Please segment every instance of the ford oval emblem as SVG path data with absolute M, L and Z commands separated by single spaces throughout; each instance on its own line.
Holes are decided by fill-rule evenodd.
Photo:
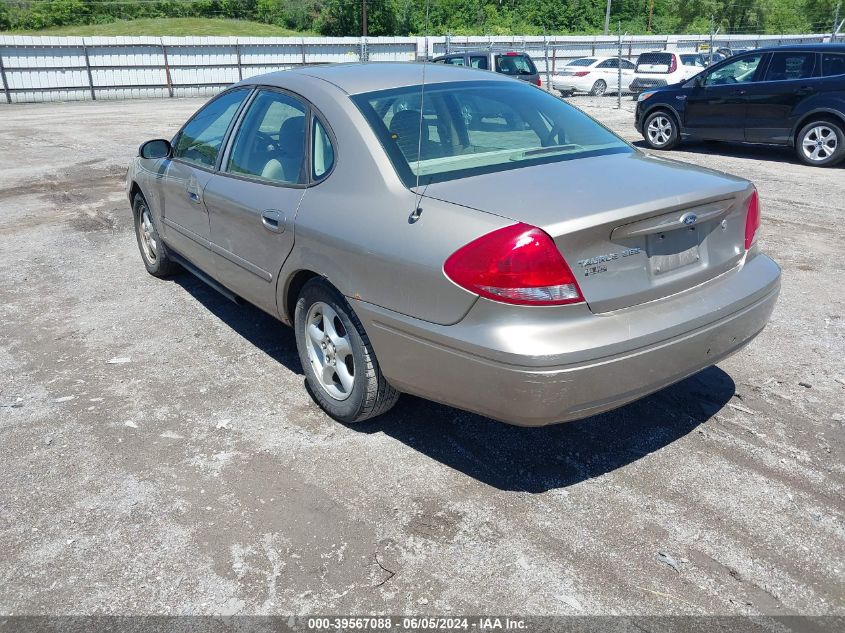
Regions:
M 697 220 L 697 215 L 693 213 L 687 213 L 681 217 L 681 222 L 686 225 L 693 225 Z

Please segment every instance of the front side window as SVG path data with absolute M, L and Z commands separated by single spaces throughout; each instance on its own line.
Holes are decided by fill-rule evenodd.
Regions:
M 813 76 L 815 65 L 816 53 L 799 53 L 774 53 L 765 76 L 765 81 L 777 81 L 796 80 L 809 78 Z
M 534 165 L 612 153 L 630 153 L 634 151 L 627 144 L 586 115 L 558 98 L 520 82 L 453 82 L 426 86 L 422 111 L 419 85 L 356 95 L 352 99 L 367 119 L 406 186 L 413 187 L 419 177 L 421 183 L 437 182 Z
M 526 55 L 518 54 L 504 54 L 496 56 L 496 70 L 500 73 L 510 75 L 531 75 L 537 72 L 532 61 Z
M 714 86 L 729 85 L 752 82 L 763 55 L 758 54 L 740 58 L 721 67 L 708 74 L 705 80 L 705 85 L 710 86 Z
M 252 102 L 236 134 L 225 170 L 230 173 L 250 176 L 273 182 L 288 184 L 303 184 L 305 180 L 304 158 L 305 154 L 306 106 L 298 100 L 286 94 L 268 90 L 261 90 Z
M 470 63 L 471 67 L 476 68 L 487 70 L 488 68 L 488 62 L 486 56 L 470 56 Z
M 334 163 L 334 148 L 327 132 L 319 120 L 315 116 L 313 125 L 312 138 L 312 177 L 316 180 L 323 178 L 330 170 Z
M 826 77 L 833 76 L 845 75 L 845 55 L 841 54 L 829 54 L 825 53 L 822 57 L 822 75 Z
M 201 109 L 183 128 L 176 141 L 173 154 L 175 158 L 206 167 L 213 168 L 215 164 L 226 133 L 237 111 L 249 92 L 249 89 L 238 89 L 223 94 Z
M 680 57 L 683 65 L 688 66 L 695 66 L 702 67 L 704 66 L 703 61 L 700 55 L 694 54 L 681 54 Z
M 608 59 L 598 65 L 597 68 L 611 68 L 615 69 L 619 67 L 617 59 Z

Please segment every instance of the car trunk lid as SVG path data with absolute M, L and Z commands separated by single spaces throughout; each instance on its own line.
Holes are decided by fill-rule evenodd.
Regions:
M 754 188 L 747 181 L 676 162 L 652 158 L 636 153 L 577 159 L 429 185 L 425 195 L 496 214 L 539 227 L 549 234 L 573 271 L 591 311 L 598 313 L 616 310 L 678 293 L 704 282 L 736 266 L 744 255 L 744 230 L 747 201 Z

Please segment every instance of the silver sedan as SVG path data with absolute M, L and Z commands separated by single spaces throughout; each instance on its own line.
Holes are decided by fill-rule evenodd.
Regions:
M 329 415 L 346 423 L 359 421 L 386 412 L 404 391 L 518 425 L 541 425 L 574 419 L 615 408 L 689 376 L 739 350 L 766 326 L 779 292 L 780 268 L 758 249 L 760 210 L 756 189 L 746 180 L 642 154 L 574 107 L 527 84 L 495 74 L 445 66 L 394 63 L 317 66 L 255 77 L 228 88 L 199 110 L 171 140 L 156 139 L 141 145 L 126 182 L 143 263 L 152 275 L 165 276 L 185 268 L 231 298 L 248 301 L 293 327 L 302 367 L 315 400 Z M 462 114 L 468 110 L 479 114 L 470 121 Z

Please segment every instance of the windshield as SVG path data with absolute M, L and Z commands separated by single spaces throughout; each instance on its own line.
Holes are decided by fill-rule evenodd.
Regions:
M 521 82 L 455 82 L 426 85 L 421 109 L 421 89 L 419 85 L 357 95 L 352 98 L 369 122 L 406 186 L 413 187 L 419 177 L 421 183 L 437 182 L 533 165 L 612 153 L 633 153 L 631 147 L 585 114 L 556 97 Z

